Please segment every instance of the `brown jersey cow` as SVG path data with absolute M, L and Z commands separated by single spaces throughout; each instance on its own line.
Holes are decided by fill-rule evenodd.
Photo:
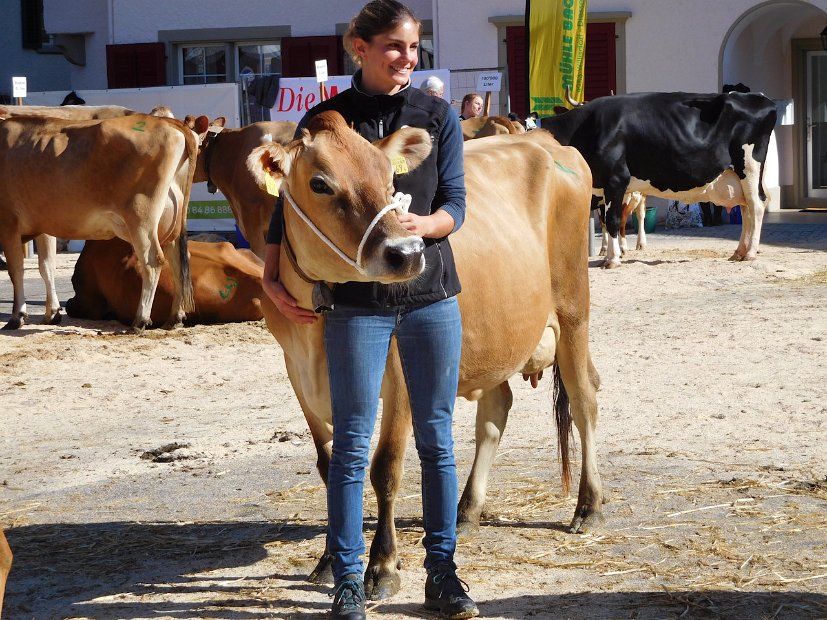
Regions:
M 458 527 L 477 528 L 485 497 L 488 474 L 513 400 L 508 378 L 521 374 L 534 375 L 553 365 L 558 395 L 555 406 L 565 487 L 569 480 L 568 438 L 572 419 L 580 432 L 582 463 L 578 501 L 570 529 L 581 532 L 601 520 L 602 488 L 597 466 L 594 433 L 597 416 L 596 388 L 599 381 L 589 353 L 589 300 L 587 226 L 590 209 L 591 173 L 578 151 L 560 145 L 545 130 L 465 142 L 467 214 L 464 226 L 450 239 L 463 290 L 458 299 L 464 326 L 458 395 L 478 402 L 475 461 L 459 505 Z M 313 308 L 313 280 L 402 282 L 420 273 L 422 251 L 392 213 L 387 213 L 374 224 L 373 219 L 390 203 L 393 172 L 390 161 L 403 157 L 409 170 L 420 164 L 430 150 L 430 138 L 424 130 L 405 128 L 372 145 L 350 129 L 336 112 L 323 112 L 313 118 L 304 137 L 287 146 L 271 145 L 254 150 L 248 162 L 264 186 L 265 170 L 283 179 L 298 207 L 343 255 L 331 250 L 291 206 L 285 205 L 285 235 L 296 255 L 288 257 L 286 243 L 281 244 L 280 279 L 302 307 Z M 389 357 L 382 389 L 383 411 L 378 446 L 371 462 L 371 476 L 378 502 L 378 521 L 365 576 L 366 589 L 373 598 L 385 598 L 400 589 L 393 505 L 400 483 L 403 456 L 411 430 L 411 414 L 399 359 L 394 347 Z M 288 372 L 317 448 L 319 470 L 325 480 L 332 441 L 330 397 L 324 345 L 323 318 L 310 325 L 295 326 L 266 299 L 262 304 L 267 324 L 282 348 Z M 371 240 L 358 262 L 352 260 L 370 226 Z M 315 193 L 309 179 L 323 178 L 328 192 Z M 314 575 L 324 568 L 330 557 L 324 557 Z

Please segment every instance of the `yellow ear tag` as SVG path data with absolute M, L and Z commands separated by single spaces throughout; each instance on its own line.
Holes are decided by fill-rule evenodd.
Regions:
M 403 156 L 398 155 L 390 159 L 394 170 L 398 174 L 405 174 L 409 172 L 407 161 Z
M 275 180 L 269 173 L 265 172 L 265 188 L 268 193 L 274 196 L 279 196 L 279 187 L 280 183 Z

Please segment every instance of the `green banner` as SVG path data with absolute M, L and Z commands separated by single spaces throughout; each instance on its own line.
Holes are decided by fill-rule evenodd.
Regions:
M 567 85 L 572 98 L 581 102 L 584 97 L 584 74 L 586 35 L 587 0 L 527 0 L 526 10 L 528 30 L 529 78 L 529 91 L 530 111 L 535 111 L 541 116 L 552 116 L 554 106 L 569 106 L 564 96 Z

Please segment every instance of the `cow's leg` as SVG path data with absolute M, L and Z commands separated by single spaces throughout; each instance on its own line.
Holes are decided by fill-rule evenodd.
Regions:
M 376 495 L 378 508 L 376 530 L 370 549 L 369 560 L 364 579 L 366 593 L 374 600 L 389 598 L 401 589 L 400 562 L 398 555 L 398 544 L 395 526 L 395 503 L 403 473 L 405 451 L 411 431 L 411 414 L 406 387 L 400 364 L 396 347 L 392 347 L 388 362 L 382 396 L 383 403 L 380 436 L 370 469 L 370 479 Z
M 606 226 L 606 212 L 605 205 L 601 205 L 598 210 L 599 220 L 601 224 L 602 238 L 601 246 L 598 256 L 606 256 L 608 248 L 609 238 L 608 232 Z
M 619 229 L 619 238 L 620 256 L 625 257 L 627 253 L 626 227 L 628 220 L 628 215 L 624 209 L 621 213 Z
M 140 333 L 147 327 L 152 326 L 151 313 L 153 301 L 163 262 L 163 253 L 154 231 L 148 236 L 144 230 L 138 229 L 131 240 L 137 260 L 137 266 L 142 282 L 142 290 L 132 327 L 136 333 Z
M 329 425 L 312 412 L 302 394 L 300 389 L 295 389 L 296 393 L 310 431 L 317 453 L 317 470 L 326 487 L 331 456 L 332 442 L 332 431 Z M 325 545 L 324 551 L 316 566 L 308 577 L 308 581 L 319 584 L 333 583 L 332 564 L 332 556 Z
M 647 244 L 645 228 L 646 202 L 646 197 L 642 196 L 637 203 L 636 208 L 635 206 L 638 227 L 637 228 L 637 239 L 636 250 L 645 250 Z
M 36 241 L 40 274 L 44 282 L 46 293 L 45 315 L 43 320 L 43 324 L 59 324 L 62 319 L 62 310 L 55 287 L 56 240 L 54 236 L 42 234 L 36 237 Z
M 742 190 L 746 199 L 746 205 L 742 207 L 742 230 L 738 248 L 730 260 L 755 260 L 758 254 L 760 237 L 764 214 L 767 208 L 768 200 L 766 196 L 760 196 L 763 192 L 760 176 L 761 164 L 752 157 L 751 151 L 747 150 L 745 154 L 745 166 L 744 177 L 741 181 Z
M 174 283 L 174 293 L 169 316 L 164 325 L 164 329 L 174 329 L 182 326 L 187 312 L 194 310 L 193 290 L 187 245 L 186 232 L 184 229 L 177 240 L 164 246 L 164 255 L 171 269 Z
M 476 449 L 474 461 L 462 495 L 458 505 L 457 528 L 459 535 L 467 536 L 472 535 L 478 530 L 482 512 L 484 508 L 490 471 L 495 459 L 497 450 L 504 431 L 513 399 L 512 391 L 508 383 L 504 382 L 499 386 L 484 393 L 477 403 L 475 438 Z
M 622 201 L 624 193 L 622 189 L 607 189 L 605 190 L 606 210 L 606 226 L 609 237 L 609 241 L 607 247 L 607 252 L 603 267 L 609 269 L 620 266 L 621 262 L 621 254 L 619 240 L 619 236 L 621 215 L 623 208 Z
M 10 320 L 3 326 L 3 330 L 19 329 L 27 320 L 28 316 L 24 290 L 24 263 L 23 248 L 20 235 L 13 231 L 0 229 L 1 240 L 5 251 L 8 272 L 13 288 L 13 306 Z
M 603 522 L 602 505 L 603 501 L 602 484 L 597 465 L 595 434 L 597 419 L 597 409 L 596 390 L 599 384 L 599 378 L 591 361 L 588 344 L 588 324 L 584 322 L 564 324 L 565 318 L 561 317 L 561 336 L 557 344 L 557 361 L 561 377 L 568 399 L 572 418 L 579 432 L 582 456 L 581 469 L 577 506 L 570 526 L 572 532 L 585 532 L 598 526 Z
M 5 589 L 8 575 L 10 571 L 12 563 L 13 555 L 2 529 L 0 529 L 0 616 L 2 616 L 2 612 Z

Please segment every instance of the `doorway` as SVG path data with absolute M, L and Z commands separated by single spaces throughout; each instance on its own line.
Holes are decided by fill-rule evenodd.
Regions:
M 806 171 L 806 181 L 805 190 L 807 199 L 820 199 L 827 198 L 827 51 L 806 51 L 806 128 L 805 132 L 804 167 Z

